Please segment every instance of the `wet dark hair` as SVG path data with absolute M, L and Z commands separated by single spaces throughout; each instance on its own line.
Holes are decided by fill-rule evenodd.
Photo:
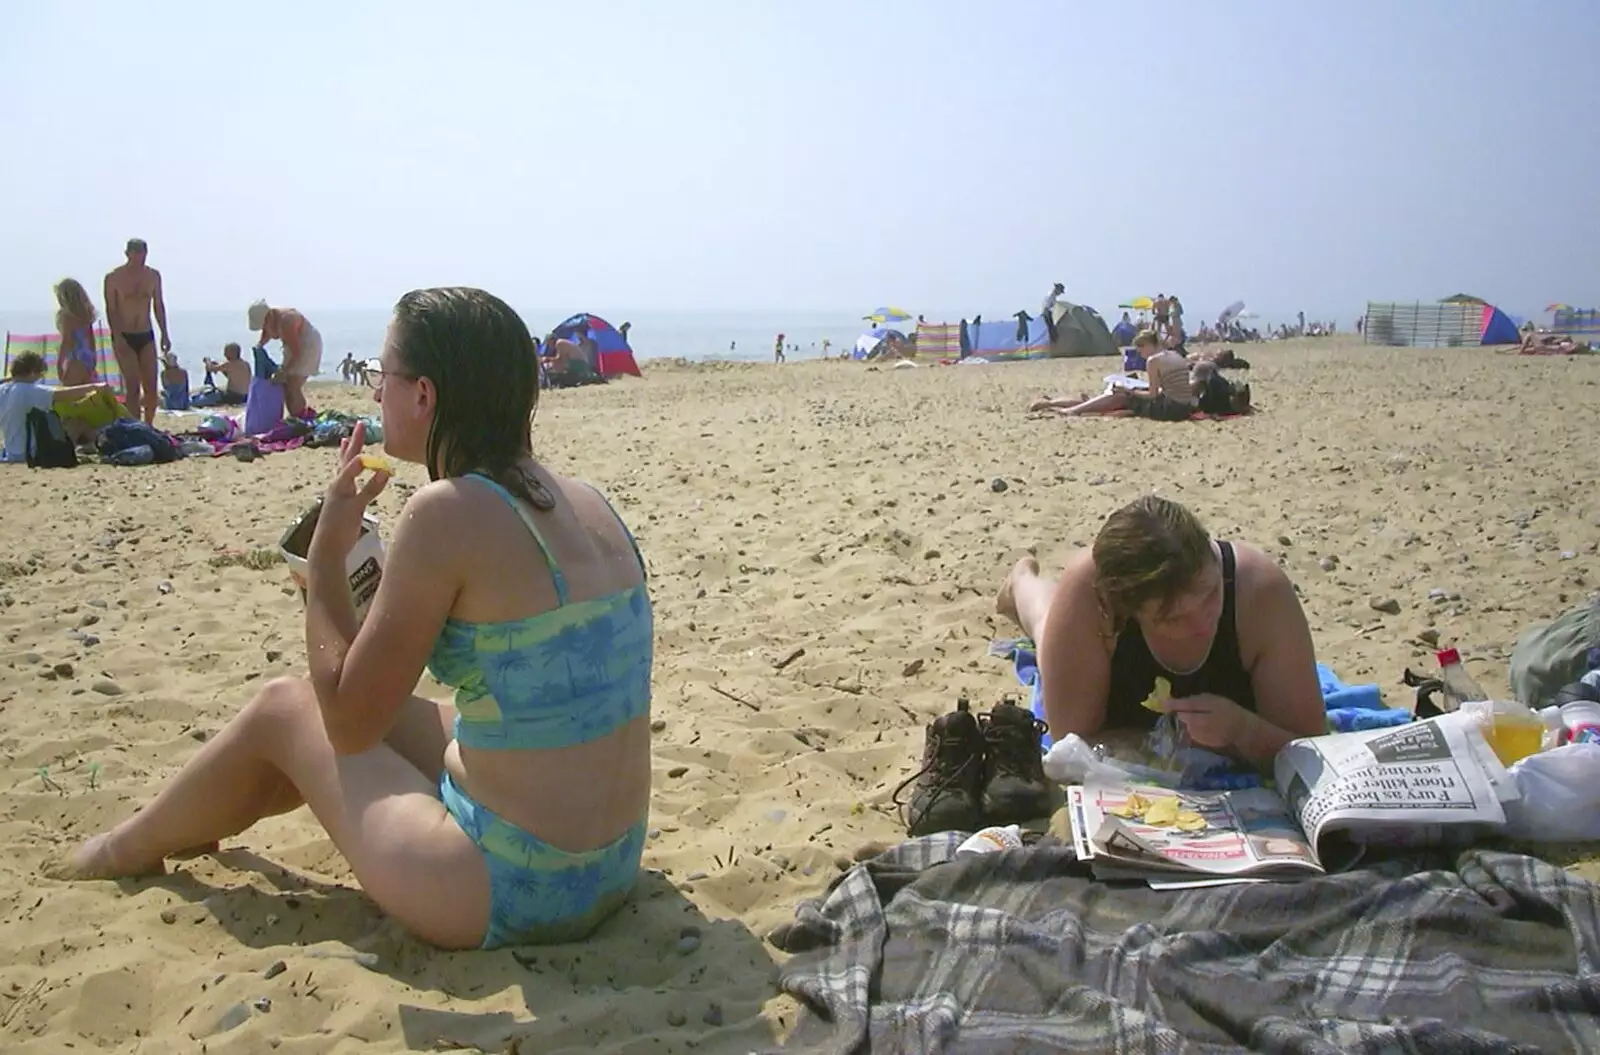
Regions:
M 1102 609 L 1111 621 L 1113 635 L 1119 633 L 1143 604 L 1150 601 L 1171 602 L 1189 590 L 1213 558 L 1210 536 L 1191 511 L 1177 503 L 1151 494 L 1121 508 L 1108 517 L 1092 547 L 1095 570 L 1095 589 Z
M 395 307 L 394 348 L 405 373 L 432 381 L 438 399 L 426 444 L 426 461 L 431 479 L 458 477 L 474 472 L 483 473 L 540 510 L 554 508 L 554 495 L 522 462 L 531 456 L 531 428 L 539 397 L 537 351 L 528 329 L 513 309 L 502 300 L 480 289 L 458 287 L 414 290 L 402 296 Z
M 22 352 L 11 359 L 10 366 L 10 377 L 15 380 L 43 375 L 46 370 L 46 364 L 44 359 L 38 352 Z
M 132 238 L 127 241 L 125 249 L 126 253 L 147 253 L 148 249 L 147 243 L 141 238 Z

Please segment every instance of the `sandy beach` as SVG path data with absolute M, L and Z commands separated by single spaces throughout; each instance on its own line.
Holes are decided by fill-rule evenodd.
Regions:
M 1588 597 L 1600 512 L 1600 452 L 1581 438 L 1597 399 L 1600 363 L 1588 357 L 1523 358 L 1493 350 L 1370 349 L 1345 339 L 1244 347 L 1258 413 L 1223 423 L 1028 419 L 1029 398 L 1097 389 L 1108 359 L 901 370 L 830 361 L 768 366 L 648 364 L 645 379 L 544 395 L 534 435 L 541 457 L 604 488 L 633 528 L 649 561 L 657 623 L 655 782 L 646 875 L 633 901 L 591 943 L 525 952 L 439 954 L 398 932 L 359 893 L 342 859 L 306 810 L 270 821 L 155 880 L 61 884 L 38 875 L 47 857 L 130 813 L 268 678 L 305 670 L 300 600 L 275 552 L 278 537 L 332 474 L 333 451 L 303 449 L 244 464 L 227 457 L 152 467 L 0 472 L 0 924 L 0 1049 L 10 1052 L 380 1052 L 456 1048 L 532 1052 L 744 1052 L 779 1039 L 795 1022 L 795 1003 L 774 993 L 778 952 L 762 939 L 866 846 L 901 836 L 890 794 L 920 761 L 924 725 L 966 692 L 982 708 L 1018 687 L 987 643 L 1016 629 L 994 617 L 994 592 L 1008 566 L 1031 551 L 1048 567 L 1090 540 L 1109 511 L 1151 489 L 1189 504 L 1217 537 L 1255 542 L 1279 559 L 1301 588 L 1319 653 L 1347 682 L 1378 682 L 1391 705 L 1410 705 L 1403 669 L 1433 669 L 1425 630 L 1461 647 L 1469 669 L 1492 694 L 1506 692 L 1505 665 L 1518 632 Z M 374 511 L 387 524 L 425 472 L 405 465 Z M 356 410 L 368 392 L 323 385 L 312 402 Z

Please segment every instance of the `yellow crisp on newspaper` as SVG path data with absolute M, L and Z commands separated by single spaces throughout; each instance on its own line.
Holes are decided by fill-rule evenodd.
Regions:
M 1153 827 L 1165 827 L 1175 825 L 1179 814 L 1179 803 L 1175 797 L 1163 797 L 1152 804 L 1143 816 L 1143 823 Z
M 1130 792 L 1122 805 L 1108 810 L 1112 815 L 1124 818 L 1143 818 L 1146 812 L 1152 805 L 1152 801 L 1136 792 Z

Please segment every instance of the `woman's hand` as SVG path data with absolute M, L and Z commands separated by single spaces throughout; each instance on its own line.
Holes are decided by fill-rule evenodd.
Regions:
M 350 437 L 340 443 L 339 467 L 335 477 L 324 497 L 308 555 L 321 553 L 342 563 L 360 538 L 362 519 L 366 509 L 385 488 L 390 477 L 388 471 L 378 470 L 360 489 L 356 485 L 363 467 L 360 457 L 365 442 L 364 423 L 357 422 Z
M 1174 696 L 1166 701 L 1164 710 L 1176 716 L 1183 724 L 1192 742 L 1199 746 L 1214 750 L 1238 749 L 1255 716 L 1233 701 L 1217 695 L 1208 693 L 1179 698 Z

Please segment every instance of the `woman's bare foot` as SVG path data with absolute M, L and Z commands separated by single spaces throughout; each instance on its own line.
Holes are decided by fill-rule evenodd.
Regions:
M 165 874 L 164 862 L 158 859 L 153 865 L 125 860 L 117 851 L 108 832 L 90 838 L 68 854 L 47 863 L 42 870 L 47 878 L 66 880 L 94 880 Z
M 1018 614 L 1015 598 L 1016 584 L 1019 576 L 1038 576 L 1040 564 L 1034 556 L 1025 556 L 1017 561 L 1003 582 L 998 592 L 996 602 L 996 612 L 1018 622 Z

